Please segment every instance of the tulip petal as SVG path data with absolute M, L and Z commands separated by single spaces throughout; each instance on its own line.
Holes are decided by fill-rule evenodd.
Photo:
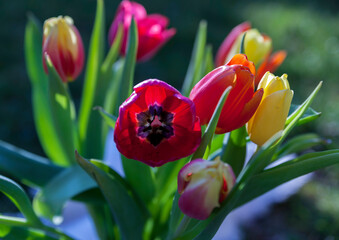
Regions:
M 249 68 L 249 69 L 254 76 L 255 74 L 255 67 L 253 63 L 254 62 L 249 61 L 246 55 L 244 54 L 237 54 L 226 64 L 230 66 L 233 65 L 241 65 Z
M 272 72 L 273 72 L 282 64 L 285 59 L 287 55 L 286 51 L 279 51 L 277 52 L 276 52 L 270 56 L 266 58 L 266 59 L 260 66 L 257 72 L 255 81 L 255 85 L 258 85 L 260 81 L 264 75 L 267 71 Z
M 237 39 L 239 35 L 248 30 L 252 27 L 251 26 L 249 22 L 245 22 L 240 24 L 231 30 L 231 31 L 225 39 L 218 50 L 217 53 L 215 61 L 217 67 L 224 65 L 230 50 Z
M 249 129 L 248 128 L 250 138 L 253 142 L 260 146 L 264 144 L 268 140 L 276 133 L 280 131 L 284 128 L 285 123 L 289 110 L 293 95 L 293 91 L 286 89 L 275 92 L 263 99 L 259 107 L 251 120 L 252 122 L 248 125 Z

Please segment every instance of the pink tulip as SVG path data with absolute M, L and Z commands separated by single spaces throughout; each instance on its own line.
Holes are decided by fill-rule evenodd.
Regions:
M 144 61 L 148 60 L 155 55 L 155 54 L 169 39 L 175 35 L 176 31 L 174 28 L 166 29 L 169 23 L 168 18 L 162 15 L 158 14 L 154 14 L 148 15 L 145 9 L 142 5 L 135 2 L 131 2 L 127 0 L 123 0 L 120 4 L 118 9 L 114 20 L 110 28 L 109 35 L 109 42 L 111 46 L 116 36 L 119 24 L 123 24 L 123 39 L 121 49 L 121 54 L 124 55 L 126 54 L 126 49 L 128 37 L 128 32 L 131 22 L 133 16 L 137 24 L 138 32 L 138 41 L 137 61 Z
M 221 202 L 225 199 L 235 183 L 235 177 L 231 167 L 227 164 L 219 160 L 209 161 L 201 159 L 195 159 L 183 167 L 178 174 L 178 191 L 181 195 L 179 199 L 179 207 L 183 213 L 192 218 L 195 218 L 201 220 L 208 218 L 214 208 L 219 207 Z

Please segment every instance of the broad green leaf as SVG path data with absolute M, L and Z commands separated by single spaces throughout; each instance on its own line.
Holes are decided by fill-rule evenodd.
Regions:
M 204 155 L 208 145 L 210 144 L 214 134 L 220 114 L 229 93 L 232 87 L 228 87 L 223 93 L 219 100 L 219 101 L 216 107 L 209 123 L 202 138 L 201 144 L 199 146 L 197 150 L 193 154 L 191 159 L 193 159 L 202 158 Z
M 194 83 L 196 83 L 200 80 L 201 76 L 201 69 L 204 56 L 205 52 L 205 48 L 207 35 L 207 22 L 203 20 L 203 21 L 200 22 L 198 30 L 196 36 L 193 49 L 191 58 L 187 72 L 184 81 L 181 93 L 185 96 L 188 96 L 190 92 L 193 87 Z
M 49 160 L 26 151 L 4 142 L 0 140 L 0 172 L 4 173 L 18 179 L 23 183 L 29 186 L 34 187 L 43 187 L 46 183 L 60 172 L 62 171 L 62 167 L 50 164 Z
M 97 4 L 96 15 L 93 29 L 90 42 L 87 64 L 86 69 L 85 78 L 79 114 L 79 127 L 80 147 L 80 151 L 91 156 L 101 158 L 101 156 L 94 156 L 97 155 L 101 155 L 103 150 L 102 147 L 102 139 L 100 135 L 95 139 L 91 139 L 87 131 L 98 131 L 101 135 L 101 127 L 96 128 L 90 124 L 90 118 L 93 114 L 92 109 L 95 105 L 95 100 L 101 65 L 103 61 L 105 41 L 105 25 L 104 4 L 104 0 L 97 0 Z M 95 120 L 101 120 L 99 115 Z M 94 154 L 90 153 L 95 150 Z M 96 136 L 96 133 L 91 133 Z
M 120 230 L 123 239 L 141 239 L 142 237 L 143 229 L 146 219 L 138 205 L 123 184 L 117 178 L 110 174 L 105 172 L 88 161 L 84 159 L 76 153 L 76 157 L 77 161 L 82 168 L 97 182 L 110 207 L 115 220 Z
M 40 222 L 32 223 L 23 218 L 13 217 L 0 215 L 0 237 L 5 237 L 5 239 L 11 239 L 15 240 L 20 239 L 28 239 L 32 240 L 39 239 L 49 239 L 72 240 L 72 238 L 55 227 L 51 227 L 46 225 L 44 225 Z M 27 232 L 34 233 L 41 233 L 38 235 L 34 234 L 26 237 L 22 234 Z M 20 231 L 21 228 L 21 233 Z
M 178 227 L 180 222 L 182 219 L 184 215 L 180 209 L 179 208 L 178 204 L 179 198 L 180 196 L 178 192 L 176 192 L 173 199 L 172 209 L 171 210 L 169 224 L 168 238 L 166 239 L 172 239 L 173 235 Z
M 301 125 L 307 123 L 316 119 L 320 117 L 321 116 L 321 112 L 317 112 L 313 109 L 309 107 L 303 115 L 298 121 L 297 125 Z M 301 106 L 293 104 L 292 104 L 289 111 L 290 113 L 288 118 L 286 122 L 286 125 L 288 125 L 292 119 L 291 117 L 294 112 Z
M 29 223 L 36 225 L 41 225 L 41 223 L 39 219 L 33 210 L 31 203 L 28 197 L 22 187 L 10 179 L 0 175 L 0 191 L 4 193 L 16 206 L 24 216 Z
M 50 104 L 52 116 L 57 133 L 60 140 L 63 144 L 63 148 L 64 148 L 67 154 L 68 164 L 74 164 L 75 162 L 73 155 L 74 151 L 77 147 L 77 131 L 75 123 L 75 108 L 72 100 L 68 92 L 67 85 L 64 83 L 62 81 L 54 67 L 48 55 L 46 55 L 46 64 L 48 69 L 49 89 L 49 94 Z
M 25 32 L 25 57 L 27 70 L 32 87 L 32 102 L 35 126 L 39 137 L 40 142 L 46 154 L 50 159 L 53 162 L 59 165 L 69 165 L 69 161 L 62 142 L 59 138 L 56 128 L 52 119 L 52 114 L 50 108 L 50 104 L 48 94 L 48 79 L 43 69 L 42 58 L 42 39 L 41 26 L 38 26 L 37 22 L 33 16 L 29 14 L 29 17 Z
M 213 153 L 223 147 L 223 145 L 225 134 L 215 134 L 212 141 L 211 146 L 210 152 Z
M 95 107 L 95 110 L 98 110 L 100 114 L 104 120 L 106 124 L 113 128 L 115 127 L 115 122 L 116 124 L 117 117 L 114 116 L 105 111 L 103 108 L 99 107 Z
M 240 206 L 245 203 L 261 195 L 283 183 L 298 177 L 317 170 L 323 168 L 339 163 L 339 149 L 336 150 L 331 150 L 320 152 L 306 154 L 293 160 L 287 162 L 270 169 L 264 170 L 264 171 L 253 176 L 249 182 L 245 187 L 242 192 L 241 197 L 235 206 Z
M 232 168 L 235 175 L 238 176 L 244 165 L 246 154 L 246 134 L 247 136 L 246 127 L 244 126 L 240 128 L 235 130 L 234 130 L 229 134 L 221 154 L 221 160 L 229 164 Z
M 37 193 L 34 199 L 33 204 L 35 211 L 40 215 L 53 220 L 56 224 L 62 220 L 61 213 L 62 215 L 62 209 L 65 203 L 77 195 L 85 191 L 93 188 L 98 185 L 86 173 L 82 168 L 78 166 L 73 166 L 75 167 L 68 168 L 64 170 L 50 181 Z
M 327 144 L 326 140 L 320 137 L 316 134 L 309 133 L 311 134 L 305 134 L 299 135 L 293 138 L 283 145 L 276 153 L 272 160 L 274 160 L 286 155 L 293 153 L 298 153 L 305 150 L 318 145 L 322 145 Z
M 134 77 L 135 68 L 136 60 L 138 45 L 138 31 L 136 23 L 133 17 L 131 24 L 129 28 L 127 47 L 125 60 L 123 68 L 122 77 L 120 86 L 118 94 L 118 98 L 117 105 L 120 106 L 128 97 L 132 92 Z M 116 111 L 115 113 L 113 114 L 118 115 Z
M 155 194 L 155 190 L 154 179 L 153 173 L 151 167 L 145 164 L 135 160 L 129 159 L 121 155 L 122 163 L 125 175 L 126 180 L 137 193 L 146 205 L 151 201 Z
M 66 238 L 50 236 L 50 235 L 43 231 L 24 227 L 9 227 L 5 226 L 6 227 L 8 228 L 8 232 L 2 234 L 1 230 L 4 226 L 3 225 L 2 227 L 0 223 L 0 237 L 3 240 L 57 240 L 66 239 Z

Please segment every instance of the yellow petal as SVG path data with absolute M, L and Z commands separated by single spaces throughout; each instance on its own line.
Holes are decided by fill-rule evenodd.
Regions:
M 251 141 L 255 143 L 260 146 L 264 144 L 268 140 L 276 133 L 283 130 L 285 123 L 289 110 L 291 103 L 293 95 L 293 91 L 286 89 L 275 92 L 263 99 L 255 114 L 249 122 L 248 125 L 248 130 Z

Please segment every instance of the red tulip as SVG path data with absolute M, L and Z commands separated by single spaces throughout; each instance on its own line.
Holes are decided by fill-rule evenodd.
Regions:
M 183 213 L 190 217 L 202 220 L 208 218 L 214 208 L 219 207 L 221 202 L 225 199 L 235 184 L 235 177 L 232 168 L 226 163 L 221 162 L 220 160 L 208 161 L 201 159 L 195 159 L 184 166 L 180 171 L 178 175 L 178 191 L 181 195 L 178 203 L 179 207 Z
M 177 160 L 193 153 L 199 145 L 201 140 L 201 132 L 199 118 L 196 116 L 194 103 L 189 99 L 183 96 L 173 87 L 162 81 L 154 79 L 144 81 L 134 87 L 134 91 L 128 99 L 120 106 L 118 119 L 115 126 L 114 139 L 118 149 L 122 154 L 128 158 L 137 160 L 153 167 L 162 165 L 168 162 Z
M 142 5 L 135 2 L 131 2 L 127 0 L 123 0 L 120 4 L 116 14 L 116 16 L 111 26 L 109 33 L 109 42 L 111 46 L 115 38 L 118 28 L 119 24 L 123 24 L 124 33 L 123 38 L 121 50 L 121 54 L 125 56 L 128 36 L 128 30 L 130 26 L 132 17 L 134 17 L 137 24 L 138 31 L 138 35 L 139 43 L 138 41 L 137 61 L 144 61 L 149 59 L 172 37 L 173 37 L 176 31 L 175 29 L 165 29 L 168 25 L 169 21 L 166 17 L 159 14 L 155 14 L 147 15 L 145 8 Z
M 262 88 L 255 92 L 254 91 L 254 73 L 255 69 L 253 63 L 248 61 L 245 55 L 239 54 L 234 56 L 228 64 L 215 69 L 209 73 L 195 85 L 190 94 L 190 99 L 195 103 L 197 115 L 200 119 L 201 124 L 204 125 L 209 122 L 220 98 L 226 87 L 233 86 L 227 98 L 223 108 L 217 125 L 216 132 L 218 134 L 229 132 L 243 126 L 252 116 L 255 112 L 261 100 L 263 93 Z
M 50 58 L 56 70 L 61 78 L 63 82 L 71 81 L 78 77 L 82 70 L 84 62 L 84 49 L 82 40 L 80 35 L 77 29 L 73 24 L 73 19 L 67 16 L 64 17 L 60 16 L 56 18 L 51 18 L 45 21 L 43 29 L 43 62 L 44 68 L 46 73 L 48 73 L 46 63 L 45 55 L 47 54 Z
M 250 61 L 253 61 L 258 68 L 257 74 L 255 76 L 255 83 L 257 86 L 259 82 L 264 74 L 268 71 L 273 72 L 281 65 L 284 60 L 286 56 L 286 51 L 279 51 L 271 54 L 272 49 L 271 45 L 271 41 L 270 37 L 259 33 L 256 29 L 251 29 L 251 23 L 245 22 L 240 24 L 233 29 L 225 39 L 218 50 L 215 61 L 216 61 L 216 66 L 220 66 L 224 65 L 227 61 L 233 57 L 233 55 L 239 53 L 240 43 L 243 35 L 246 31 L 247 34 L 245 38 L 245 53 L 248 57 Z

